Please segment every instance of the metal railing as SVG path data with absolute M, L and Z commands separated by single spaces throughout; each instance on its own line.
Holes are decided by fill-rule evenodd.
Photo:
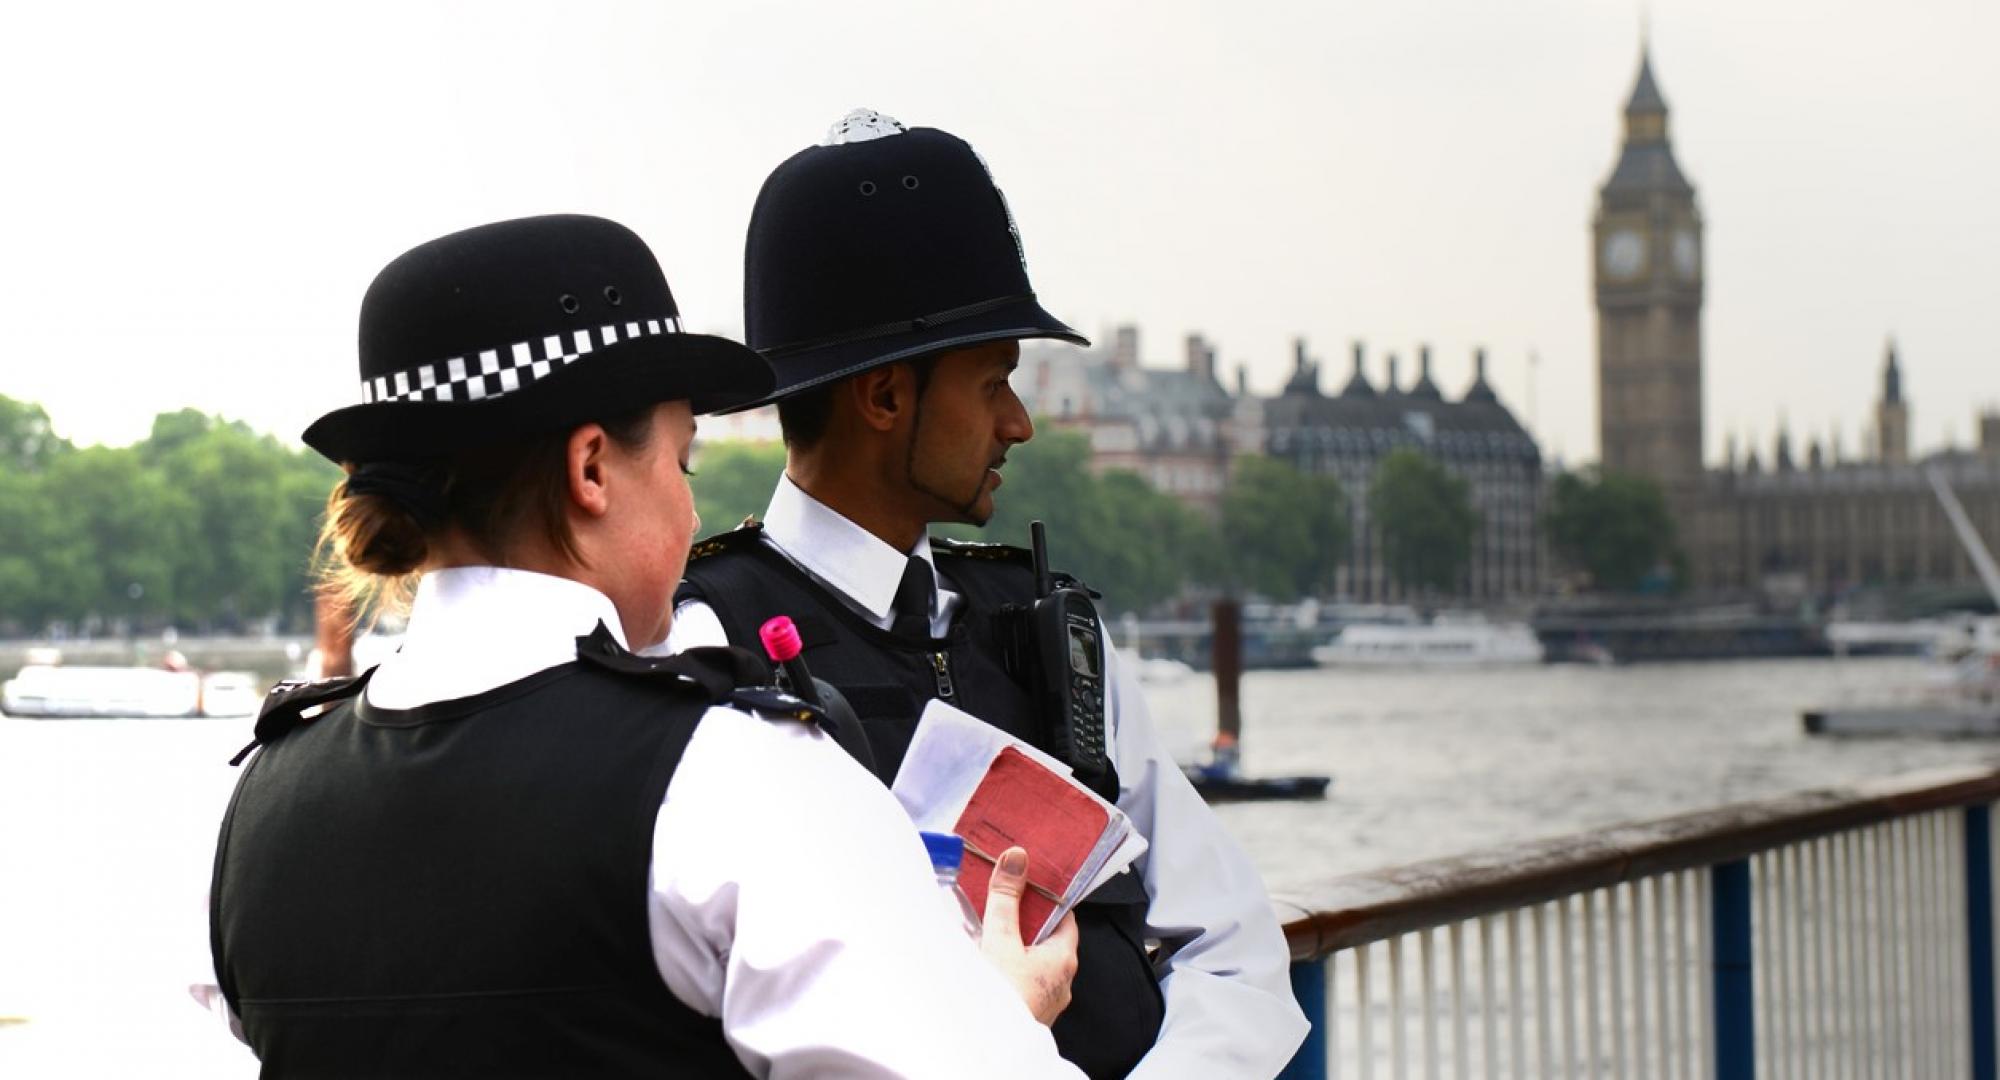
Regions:
M 1751 803 L 1337 879 L 1298 901 L 1279 901 L 1293 955 L 1292 981 L 1314 1030 L 1283 1076 L 1443 1080 L 1628 1077 L 1640 1080 L 1972 1077 L 1995 1080 L 1991 803 L 2000 800 L 2000 768 L 1950 769 Z

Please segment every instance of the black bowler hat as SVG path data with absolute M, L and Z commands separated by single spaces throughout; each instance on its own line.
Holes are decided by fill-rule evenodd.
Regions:
M 688 399 L 698 414 L 741 405 L 765 396 L 773 384 L 770 369 L 753 351 L 727 339 L 683 332 L 676 304 L 657 261 L 639 236 L 613 221 L 581 215 L 555 215 L 499 222 L 452 234 L 408 250 L 378 274 L 361 303 L 359 346 L 362 403 L 327 413 L 304 432 L 305 443 L 336 463 L 425 459 L 568 427 L 665 401 Z
M 1008 207 L 980 157 L 962 140 L 938 129 L 908 128 L 879 114 L 859 109 L 834 126 L 826 143 L 803 150 L 778 166 L 766 180 L 753 209 L 746 246 L 745 308 L 748 344 L 770 360 L 778 379 L 769 401 L 891 362 L 998 340 L 1053 337 L 1087 346 L 1088 341 L 1043 309 L 1030 286 L 1019 236 Z

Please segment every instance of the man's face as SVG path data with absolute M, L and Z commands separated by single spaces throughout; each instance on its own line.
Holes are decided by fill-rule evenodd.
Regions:
M 1004 340 L 946 353 L 936 360 L 927 386 L 919 398 L 907 449 L 906 470 L 910 486 L 925 501 L 928 520 L 984 525 L 994 512 L 994 490 L 1001 485 L 1000 469 L 1009 448 L 1033 437 L 1033 422 L 1008 381 L 1020 357 L 1018 342 Z

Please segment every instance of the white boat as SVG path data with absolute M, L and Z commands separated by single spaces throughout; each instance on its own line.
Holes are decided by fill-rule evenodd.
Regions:
M 1323 666 L 1459 666 L 1537 664 L 1543 660 L 1545 650 L 1529 625 L 1519 621 L 1494 622 L 1474 617 L 1441 616 L 1426 624 L 1355 624 L 1344 627 L 1331 643 L 1312 649 L 1313 660 Z
M 1910 735 L 1953 736 L 2000 735 L 2000 615 L 1955 619 L 1930 647 L 1934 663 L 1928 685 L 1904 688 L 1900 700 L 1850 702 L 1804 711 L 1803 720 L 1807 733 L 1833 735 Z M 2000 568 L 1940 470 L 1933 465 L 1926 475 L 1971 563 L 1996 605 L 2000 605 Z
M 1837 656 L 1894 655 L 1946 655 L 1969 644 L 1976 617 L 1964 615 L 1896 622 L 1835 619 L 1827 625 L 1826 634 L 1828 643 Z
M 29 665 L 0 688 L 0 711 L 15 717 L 58 718 L 109 717 L 182 717 L 198 715 L 201 692 L 201 675 L 191 671 L 171 671 L 157 668 Z
M 0 685 L 0 713 L 19 718 L 170 718 L 249 715 L 256 712 L 264 695 L 254 676 L 245 672 L 219 672 L 206 675 L 192 670 L 175 671 L 162 668 L 31 664 L 22 668 L 14 678 Z
M 258 714 L 269 687 L 267 683 L 252 673 L 239 671 L 220 671 L 207 674 L 203 679 L 201 715 L 213 717 L 248 716 Z

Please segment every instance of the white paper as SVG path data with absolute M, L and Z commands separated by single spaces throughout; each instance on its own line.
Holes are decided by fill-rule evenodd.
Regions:
M 1051 932 L 1073 905 L 1136 860 L 1149 846 L 1123 812 L 1075 779 L 1070 768 L 1056 758 L 942 701 L 932 700 L 924 711 L 890 790 L 921 831 L 951 832 L 997 755 L 1009 746 L 1047 768 L 1107 810 L 1108 821 L 1104 832 L 1056 911 L 1032 939 L 1037 942 Z

